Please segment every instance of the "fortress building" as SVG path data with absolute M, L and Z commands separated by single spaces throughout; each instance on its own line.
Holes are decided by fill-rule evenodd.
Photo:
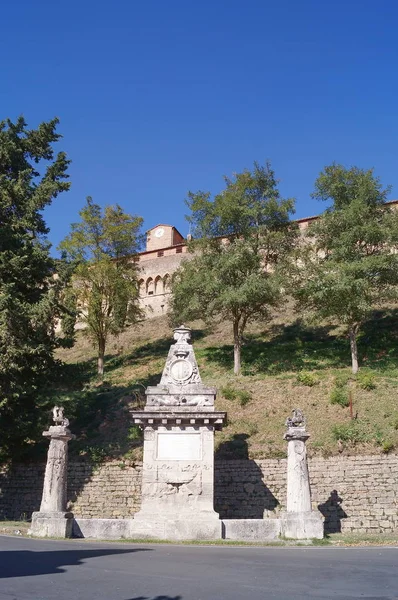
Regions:
M 146 232 L 146 249 L 134 258 L 139 262 L 140 272 L 140 301 L 148 318 L 160 315 L 166 312 L 168 299 L 170 292 L 169 287 L 171 275 L 178 269 L 183 258 L 186 258 L 187 250 L 186 240 L 174 226 L 163 224 L 159 224 Z
M 187 258 L 187 241 L 183 236 L 173 225 L 159 224 L 146 232 L 146 249 L 135 257 L 140 266 L 140 301 L 148 318 L 164 314 L 167 310 L 167 306 L 170 293 L 170 278 L 180 265 L 182 260 Z M 319 217 L 313 216 L 295 220 L 303 234 L 310 223 Z M 393 200 L 385 203 L 394 208 L 398 209 L 398 200 Z
M 187 241 L 173 225 L 159 224 L 146 232 L 146 249 L 135 257 L 140 267 L 140 301 L 148 319 L 166 313 L 170 292 L 170 278 L 180 265 L 182 260 L 187 258 Z M 303 232 L 309 223 L 318 217 L 308 217 L 296 221 Z

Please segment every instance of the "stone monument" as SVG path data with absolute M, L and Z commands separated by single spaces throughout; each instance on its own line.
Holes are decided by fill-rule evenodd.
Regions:
M 54 426 L 50 426 L 48 431 L 43 431 L 43 436 L 50 438 L 50 444 L 48 452 L 40 512 L 33 512 L 30 534 L 39 537 L 71 537 L 72 533 L 73 514 L 66 511 L 67 491 L 68 442 L 76 437 L 68 430 L 69 420 L 64 417 L 64 411 L 63 407 L 54 406 L 53 413 Z
M 304 416 L 300 410 L 294 409 L 292 417 L 288 418 L 286 422 L 287 430 L 284 436 L 288 443 L 287 476 L 287 512 L 281 515 L 281 527 L 282 535 L 289 538 L 298 539 L 323 538 L 323 521 L 319 511 L 312 511 L 310 485 L 305 442 L 310 437 L 306 430 L 306 425 Z
M 193 348 L 190 343 L 191 329 L 182 326 L 174 330 L 174 343 L 170 348 L 160 384 L 146 389 L 146 405 L 143 411 L 132 411 L 133 421 L 144 429 L 144 444 L 142 498 L 141 510 L 134 516 L 131 526 L 131 536 L 174 540 L 205 539 L 220 539 L 222 534 L 222 524 L 213 506 L 214 486 L 214 431 L 221 428 L 227 415 L 223 412 L 216 412 L 214 406 L 216 389 L 202 384 Z

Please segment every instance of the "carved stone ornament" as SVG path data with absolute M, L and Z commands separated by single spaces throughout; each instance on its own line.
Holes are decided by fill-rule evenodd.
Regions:
M 191 330 L 183 325 L 179 327 L 174 329 L 174 339 L 177 344 L 183 343 L 181 344 L 187 344 L 190 342 L 191 338 Z
M 291 417 L 288 417 L 285 424 L 287 428 L 294 428 L 296 427 L 305 428 L 306 423 L 305 418 L 301 410 L 297 409 L 293 409 Z
M 65 417 L 64 416 L 64 408 L 56 405 L 52 410 L 54 423 L 58 426 L 68 427 L 69 425 L 69 420 Z

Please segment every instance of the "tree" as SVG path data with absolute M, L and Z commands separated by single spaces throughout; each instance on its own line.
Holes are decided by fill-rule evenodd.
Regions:
M 315 318 L 333 320 L 346 326 L 350 342 L 352 373 L 357 373 L 359 367 L 357 341 L 357 336 L 362 324 L 374 308 L 395 297 L 398 274 L 398 255 L 391 251 L 397 243 L 397 213 L 385 204 L 389 188 L 383 188 L 379 178 L 375 176 L 372 169 L 366 170 L 354 167 L 348 169 L 338 164 L 333 164 L 322 171 L 315 184 L 314 198 L 331 202 L 330 206 L 311 227 L 308 234 L 310 244 L 302 245 L 295 279 L 294 292 L 300 307 L 308 310 Z
M 54 157 L 53 145 L 61 136 L 56 133 L 58 118 L 41 124 L 35 129 L 29 129 L 24 119 L 20 116 L 14 124 L 10 119 L 0 122 L 0 327 L 0 435 L 3 457 L 9 454 L 13 446 L 20 448 L 34 433 L 37 416 L 36 406 L 38 392 L 46 384 L 53 365 L 53 351 L 56 346 L 54 324 L 58 311 L 54 280 L 54 262 L 49 254 L 50 244 L 45 240 L 48 231 L 41 212 L 60 192 L 68 190 L 70 184 L 66 182 L 68 162 L 65 153 L 60 152 Z
M 105 207 L 104 211 L 88 197 L 85 207 L 80 211 L 81 222 L 71 225 L 71 232 L 58 247 L 65 253 L 69 260 L 75 261 L 73 289 L 68 296 L 69 301 L 74 298 L 80 307 L 79 317 L 86 326 L 85 330 L 98 349 L 98 373 L 102 378 L 104 371 L 104 360 L 106 344 L 109 334 L 118 335 L 127 325 L 137 322 L 143 315 L 138 303 L 138 289 L 137 266 L 133 259 L 141 244 L 141 238 L 139 231 L 143 222 L 143 218 L 125 213 L 119 205 Z
M 274 172 L 268 162 L 264 167 L 255 162 L 253 171 L 246 170 L 230 179 L 225 177 L 226 188 L 212 200 L 207 192 L 190 193 L 186 202 L 192 213 L 188 218 L 195 238 L 189 245 L 191 260 L 184 261 L 180 268 L 174 275 L 172 285 L 171 315 L 172 321 L 201 318 L 207 321 L 226 320 L 232 323 L 234 346 L 234 373 L 240 374 L 242 340 L 246 325 L 256 318 L 269 318 L 270 308 L 276 306 L 282 299 L 282 285 L 281 272 L 276 268 L 293 246 L 296 238 L 296 229 L 288 219 L 294 208 L 294 201 L 281 199 Z

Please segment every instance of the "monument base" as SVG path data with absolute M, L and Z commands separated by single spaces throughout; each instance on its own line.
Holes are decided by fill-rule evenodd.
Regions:
M 223 539 L 236 541 L 259 542 L 274 540 L 279 538 L 281 531 L 280 519 L 267 518 L 269 519 L 226 519 L 222 521 L 223 525 Z
M 131 523 L 131 537 L 143 539 L 158 539 L 176 541 L 203 540 L 218 540 L 222 539 L 222 523 L 218 517 L 199 518 L 194 515 L 190 515 L 190 518 L 179 517 L 175 518 L 172 517 L 159 519 L 159 517 L 145 519 L 141 518 L 135 518 Z
M 296 539 L 323 539 L 324 535 L 324 526 L 322 517 L 318 512 L 314 511 L 302 512 L 300 513 L 288 512 L 281 514 L 281 535 L 287 538 Z
M 73 536 L 80 538 L 103 539 L 130 539 L 184 541 L 197 540 L 222 540 L 222 522 L 218 519 L 199 520 L 171 519 L 103 519 L 75 518 L 73 524 Z
M 32 517 L 31 527 L 28 533 L 33 536 L 38 537 L 72 538 L 73 514 L 69 512 L 33 512 Z

